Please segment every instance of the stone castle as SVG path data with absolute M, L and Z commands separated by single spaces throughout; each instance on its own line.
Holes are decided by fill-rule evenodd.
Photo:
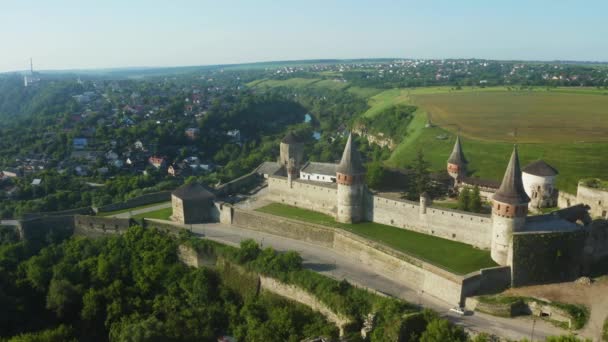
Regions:
M 447 172 L 453 179 L 453 185 L 456 190 L 466 186 L 480 186 L 482 193 L 492 204 L 492 213 L 488 215 L 434 207 L 426 194 L 422 194 L 419 201 L 415 202 L 374 192 L 367 188 L 365 181 L 366 170 L 351 134 L 348 139 L 339 163 L 304 162 L 304 145 L 294 134 L 290 133 L 280 142 L 280 155 L 277 162 L 264 162 L 256 171 L 267 179 L 268 185 L 266 198 L 272 201 L 332 215 L 338 222 L 347 223 L 370 221 L 465 243 L 481 249 L 490 250 L 492 259 L 499 265 L 511 267 L 511 285 L 520 285 L 568 280 L 585 273 L 590 263 L 608 255 L 608 230 L 605 223 L 593 223 L 588 213 L 589 207 L 584 204 L 576 204 L 549 214 L 530 216 L 529 210 L 555 206 L 559 195 L 554 183 L 558 172 L 544 161 L 536 161 L 521 169 L 517 148 L 514 148 L 501 183 L 497 183 L 467 177 L 467 162 L 462 148 L 460 138 L 456 139 L 453 151 L 447 160 Z M 209 202 L 210 196 L 205 193 L 204 200 Z

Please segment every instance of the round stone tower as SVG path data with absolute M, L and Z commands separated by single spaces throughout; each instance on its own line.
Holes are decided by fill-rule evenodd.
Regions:
M 293 163 L 292 167 L 299 171 L 302 165 L 303 158 L 304 152 L 304 144 L 294 133 L 290 131 L 282 140 L 280 144 L 280 153 L 279 162 L 283 167 L 287 168 L 289 163 L 290 159 L 293 159 Z
M 360 155 L 356 147 L 352 141 L 352 134 L 349 135 L 341 161 L 336 169 L 337 179 L 337 221 L 344 223 L 355 223 L 364 220 L 364 213 L 365 175 L 365 169 L 362 164 Z
M 459 136 L 457 136 L 453 150 L 447 162 L 447 170 L 449 175 L 455 180 L 455 185 L 457 182 L 459 177 L 466 176 L 467 172 L 467 166 L 468 162 L 464 156 Z
M 515 146 L 501 184 L 499 188 L 493 197 L 492 218 L 492 237 L 491 256 L 494 261 L 500 265 L 504 266 L 509 264 L 508 255 L 513 233 L 523 230 L 525 223 L 528 210 L 528 204 L 530 199 L 524 190 L 517 149 Z
M 557 205 L 558 192 L 555 186 L 556 178 L 558 174 L 557 170 L 542 160 L 537 160 L 524 167 L 522 170 L 522 177 L 524 189 L 530 198 L 529 209 L 535 209 L 540 208 L 553 207 Z

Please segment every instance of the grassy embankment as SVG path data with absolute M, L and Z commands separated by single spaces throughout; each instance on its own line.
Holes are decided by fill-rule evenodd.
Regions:
M 164 220 L 170 220 L 170 216 L 172 215 L 172 209 L 170 206 L 169 208 L 165 208 L 154 211 L 138 214 L 133 216 L 134 219 L 138 219 L 149 218 Z
M 119 214 L 130 212 L 138 210 L 156 206 L 166 203 L 170 203 L 168 202 L 157 202 L 159 203 L 154 203 L 140 206 L 136 207 L 118 210 L 115 211 L 105 212 L 100 213 L 96 216 L 113 216 Z
M 491 259 L 489 251 L 481 250 L 466 244 L 416 232 L 371 222 L 366 222 L 355 224 L 344 224 L 336 222 L 333 217 L 320 213 L 277 203 L 273 203 L 264 207 L 257 209 L 258 211 L 289 218 L 342 229 L 383 244 L 458 274 L 464 274 L 476 271 L 482 268 L 496 266 Z

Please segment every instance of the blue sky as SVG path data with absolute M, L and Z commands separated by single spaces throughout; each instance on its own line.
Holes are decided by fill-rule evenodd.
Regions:
M 37 69 L 63 69 L 141 66 L 171 66 L 217 64 L 278 60 L 333 58 L 407 57 L 418 58 L 460 58 L 470 57 L 495 59 L 578 60 L 608 61 L 608 1 L 522 0 L 500 1 L 401 1 L 379 0 L 370 1 L 314 0 L 299 1 L 237 0 L 194 1 L 186 0 L 116 0 L 92 1 L 82 0 L 24 1 L 0 0 L 0 72 L 25 69 L 31 56 Z

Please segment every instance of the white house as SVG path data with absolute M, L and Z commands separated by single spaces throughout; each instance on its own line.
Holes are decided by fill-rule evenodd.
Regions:
M 336 182 L 336 164 L 330 163 L 311 162 L 307 162 L 300 171 L 300 179 L 305 180 L 315 181 L 322 182 Z

